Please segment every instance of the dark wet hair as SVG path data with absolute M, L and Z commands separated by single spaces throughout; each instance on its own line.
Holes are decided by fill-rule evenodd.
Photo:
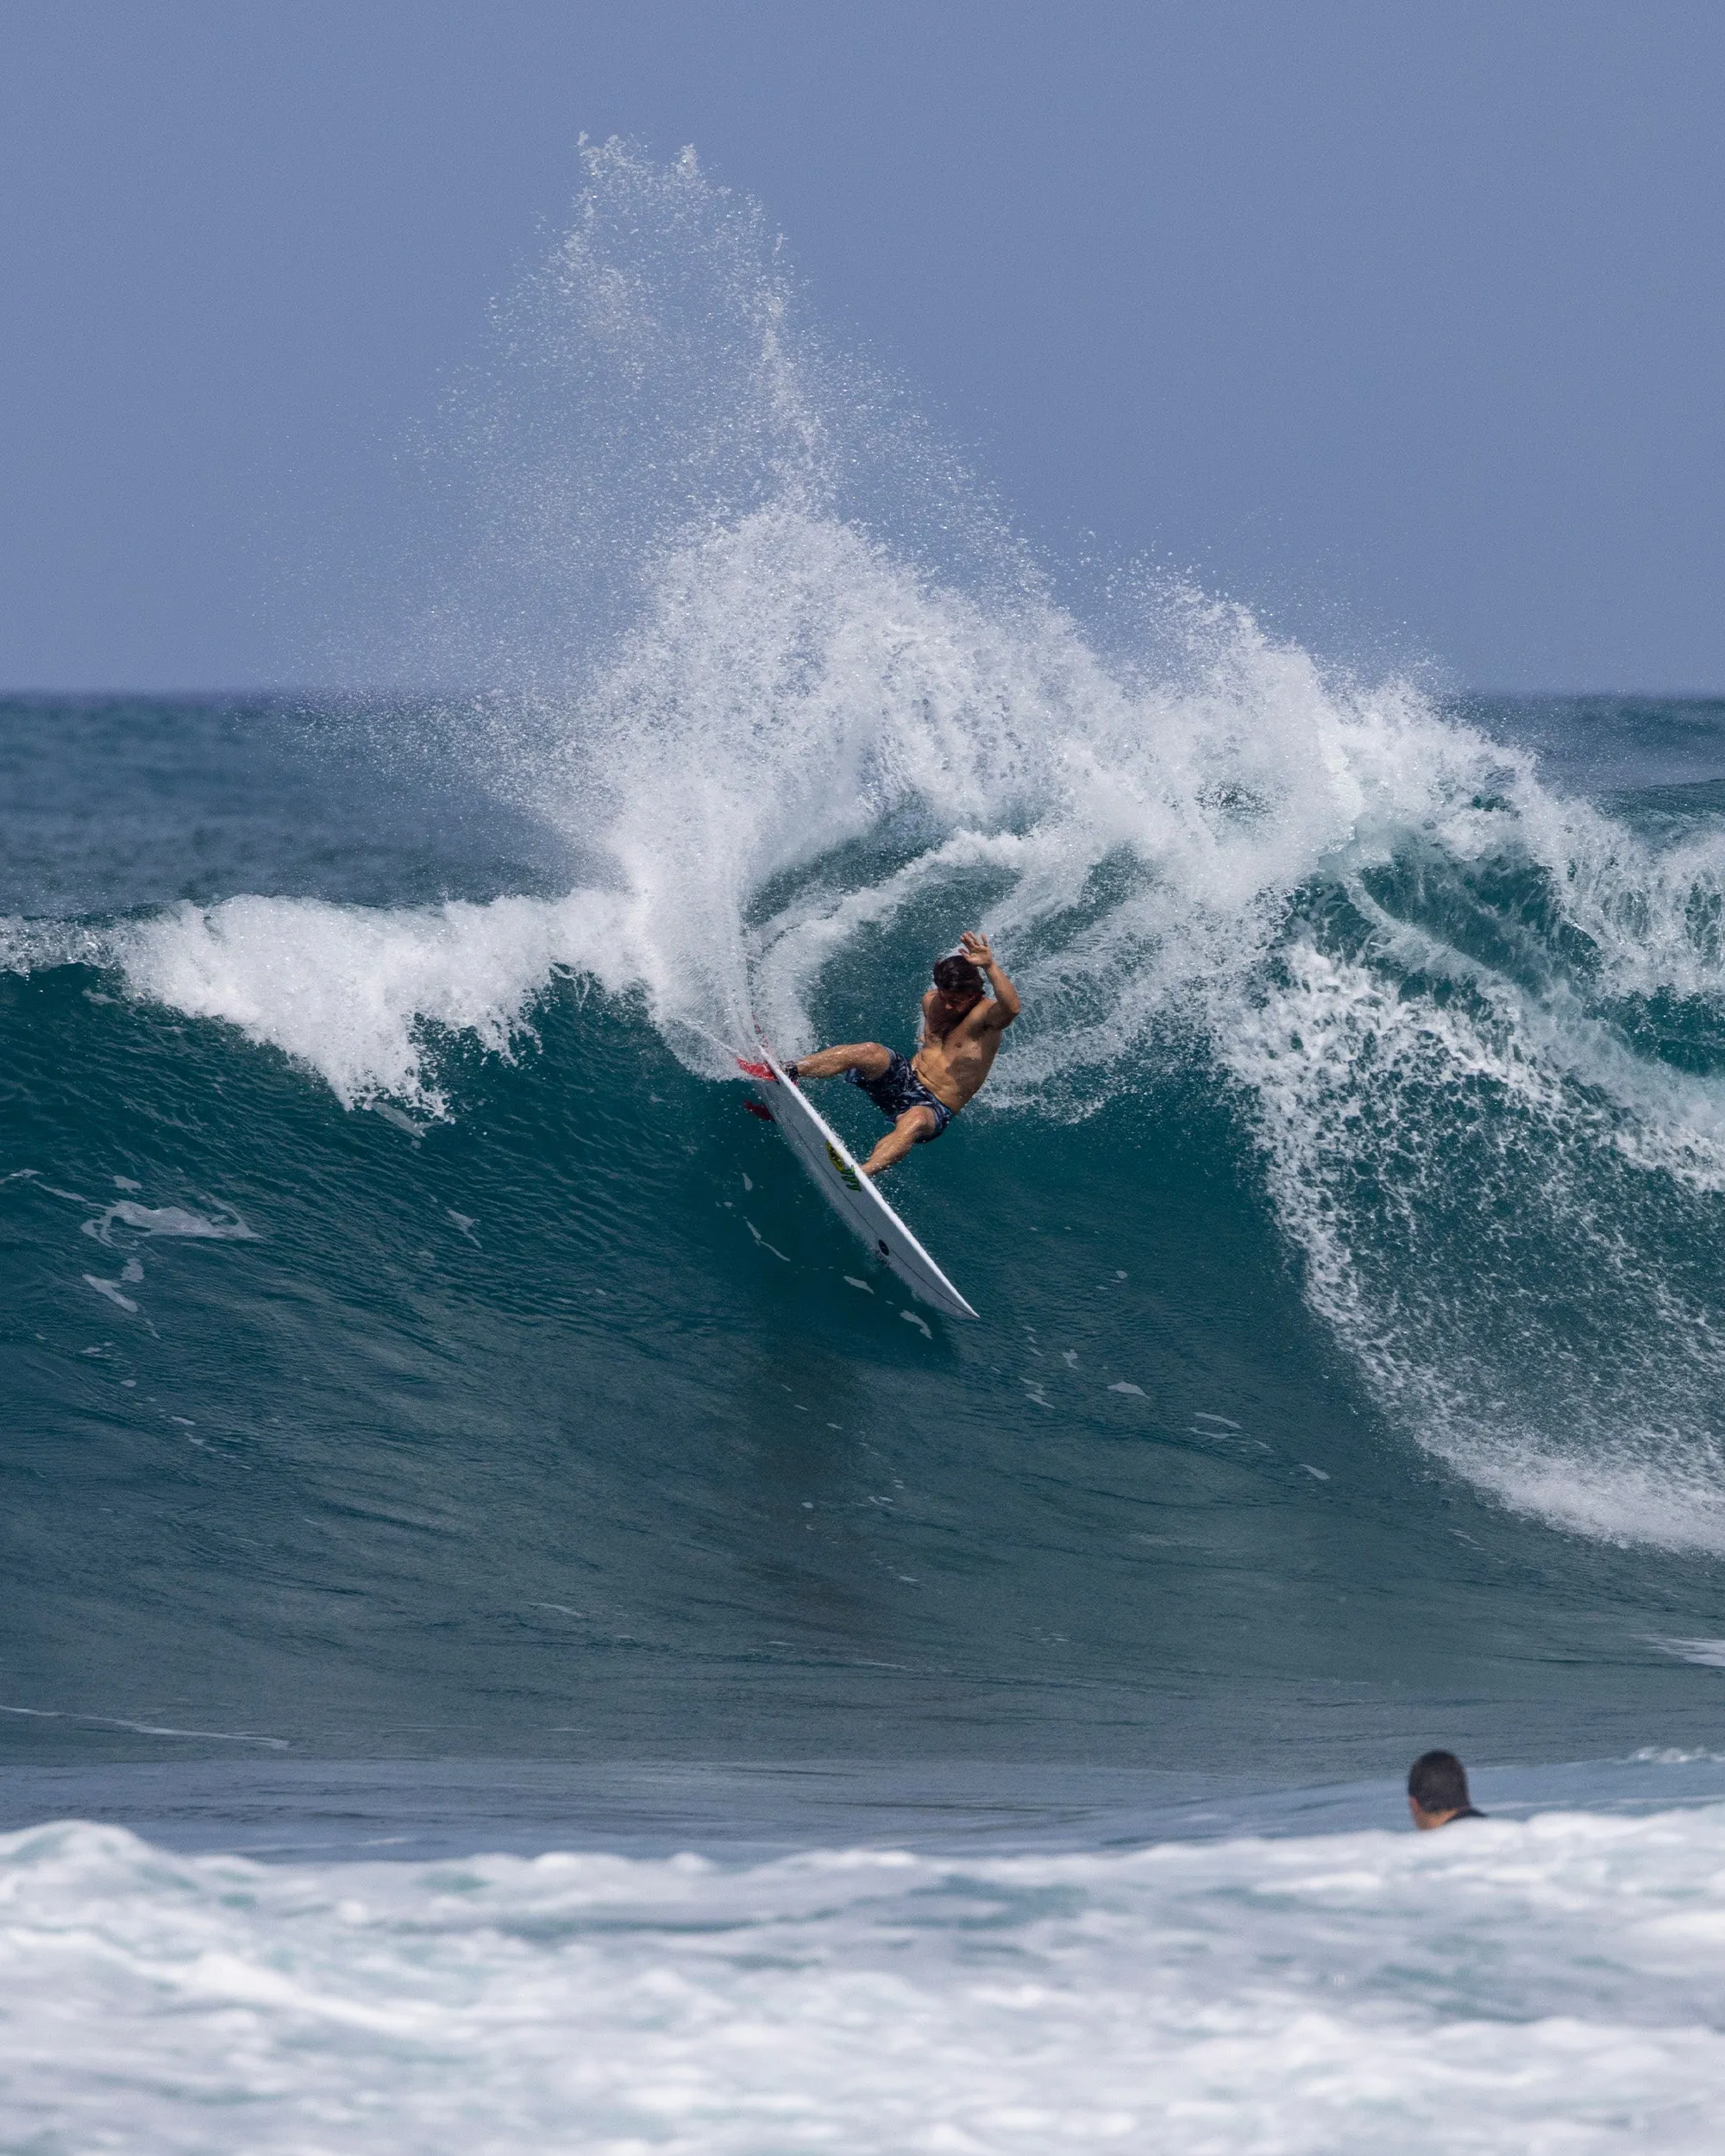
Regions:
M 969 958 L 959 955 L 950 955 L 938 960 L 933 968 L 933 980 L 938 987 L 949 993 L 958 993 L 969 990 L 981 994 L 982 989 L 982 976 L 975 963 Z
M 1458 1758 L 1449 1751 L 1435 1750 L 1425 1752 L 1414 1762 L 1408 1775 L 1408 1793 L 1422 1811 L 1428 1813 L 1458 1811 L 1471 1808 L 1465 1771 Z

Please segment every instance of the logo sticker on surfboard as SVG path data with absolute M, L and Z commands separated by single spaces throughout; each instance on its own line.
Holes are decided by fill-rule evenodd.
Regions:
M 825 1150 L 833 1168 L 848 1188 L 854 1191 L 859 1190 L 861 1186 L 856 1173 L 832 1144 L 827 1141 Z

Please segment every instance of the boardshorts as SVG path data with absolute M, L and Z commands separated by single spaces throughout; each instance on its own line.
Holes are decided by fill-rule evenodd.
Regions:
M 844 1073 L 849 1081 L 859 1087 L 888 1119 L 894 1122 L 911 1108 L 927 1107 L 936 1116 L 936 1127 L 917 1140 L 918 1144 L 930 1142 L 944 1134 L 955 1112 L 939 1100 L 916 1075 L 908 1059 L 896 1051 L 889 1051 L 892 1058 L 886 1072 L 877 1079 L 867 1080 L 856 1069 Z

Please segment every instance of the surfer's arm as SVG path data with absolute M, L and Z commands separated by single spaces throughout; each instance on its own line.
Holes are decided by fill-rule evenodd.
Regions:
M 991 960 L 982 968 L 994 995 L 988 1020 L 996 1030 L 1003 1030 L 1019 1015 L 1021 1006 L 1018 993 L 1002 968 Z
M 1013 982 L 994 958 L 988 939 L 979 933 L 967 931 L 961 939 L 965 952 L 982 970 L 992 992 L 993 1000 L 981 1017 L 980 1030 L 1003 1030 L 1020 1014 L 1021 1004 Z

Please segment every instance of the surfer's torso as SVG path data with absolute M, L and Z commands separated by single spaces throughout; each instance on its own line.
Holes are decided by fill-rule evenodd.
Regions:
M 948 1025 L 938 993 L 931 990 L 922 1000 L 924 1033 L 912 1066 L 917 1076 L 946 1107 L 956 1112 L 973 1098 L 988 1076 L 1003 1037 L 999 1025 L 990 1022 L 991 1003 L 984 997 L 957 1020 Z

